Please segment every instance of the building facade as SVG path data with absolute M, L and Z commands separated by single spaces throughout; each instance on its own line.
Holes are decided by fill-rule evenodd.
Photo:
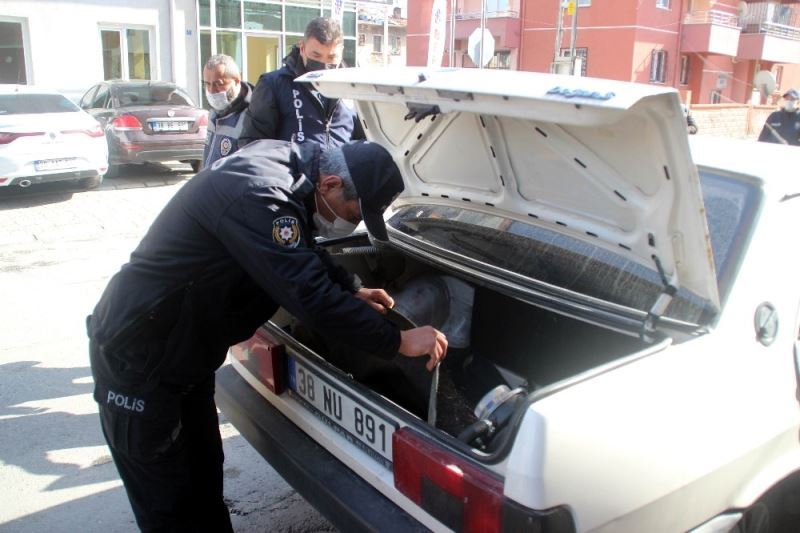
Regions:
M 735 0 L 575 0 L 487 0 L 486 27 L 494 38 L 495 52 L 488 67 L 538 71 L 562 71 L 559 67 L 572 54 L 579 58 L 577 74 L 596 77 L 673 86 L 680 91 L 684 100 L 691 103 L 746 103 L 760 100 L 760 94 L 753 81 L 757 72 L 768 70 L 777 82 L 772 100 L 783 91 L 800 83 L 800 2 L 793 0 L 750 2 Z M 466 53 L 468 36 L 480 25 L 481 0 L 456 0 L 453 57 L 454 66 L 473 65 Z M 427 46 L 432 0 L 409 0 L 409 12 L 422 14 L 408 19 L 408 64 L 420 65 L 427 61 Z M 449 49 L 445 54 L 444 64 L 450 64 Z
M 185 88 L 196 102 L 203 102 L 202 65 L 209 56 L 216 53 L 225 53 L 235 58 L 245 80 L 255 83 L 261 74 L 279 67 L 282 59 L 303 36 L 306 24 L 313 18 L 330 14 L 330 0 L 137 0 L 133 3 L 129 0 L 0 0 L 0 83 L 35 84 L 57 89 L 76 101 L 93 84 L 106 79 L 147 79 L 172 81 Z M 343 21 L 345 62 L 354 66 L 359 58 L 373 56 L 371 49 L 363 53 L 357 49 L 358 36 L 372 31 L 374 24 L 357 20 L 358 4 L 345 1 Z M 405 59 L 405 2 L 384 8 L 391 13 L 392 29 L 389 39 L 392 59 L 396 55 Z

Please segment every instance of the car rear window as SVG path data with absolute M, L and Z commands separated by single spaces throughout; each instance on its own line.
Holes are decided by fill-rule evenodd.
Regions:
M 117 88 L 116 93 L 119 103 L 121 107 L 157 105 L 177 105 L 194 106 L 188 95 L 181 89 L 175 86 L 155 85 L 130 85 Z
M 72 112 L 80 111 L 77 106 L 62 95 L 56 94 L 2 94 L 0 97 L 0 115 L 29 114 L 49 113 Z

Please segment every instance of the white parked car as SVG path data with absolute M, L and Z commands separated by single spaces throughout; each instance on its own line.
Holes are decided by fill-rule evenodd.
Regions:
M 60 181 L 78 181 L 83 188 L 94 188 L 100 184 L 108 168 L 107 146 L 103 129 L 95 119 L 58 92 L 29 86 L 13 85 L 0 85 L 0 188 L 16 186 L 23 187 L 41 183 Z
M 672 89 L 586 78 L 506 71 L 410 68 L 379 70 L 346 69 L 307 74 L 304 79 L 328 97 L 355 99 L 369 139 L 388 147 L 404 176 L 406 189 L 386 214 L 390 243 L 373 242 L 363 234 L 324 243 L 336 259 L 371 287 L 384 287 L 396 300 L 391 318 L 399 324 L 432 324 L 448 334 L 449 356 L 433 375 L 407 357 L 387 361 L 326 341 L 283 312 L 261 328 L 252 339 L 231 349 L 230 364 L 217 373 L 217 401 L 225 415 L 289 483 L 342 530 L 432 531 L 649 532 L 800 531 L 800 398 L 798 394 L 799 256 L 794 234 L 800 226 L 800 151 L 792 147 L 697 137 L 690 145 L 678 95 Z

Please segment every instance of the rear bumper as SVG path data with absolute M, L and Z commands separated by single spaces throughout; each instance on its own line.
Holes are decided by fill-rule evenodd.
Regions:
M 27 176 L 19 176 L 0 181 L 0 188 L 6 187 L 21 186 L 22 183 L 25 186 L 64 181 L 73 181 L 88 178 L 94 178 L 101 175 L 99 171 L 95 170 L 79 170 L 77 171 L 61 172 L 45 174 L 38 174 Z
M 229 364 L 218 371 L 216 379 L 216 402 L 225 415 L 256 450 L 269 462 L 271 466 L 311 504 L 338 528 L 344 531 L 376 531 L 387 532 L 428 531 L 422 525 L 354 473 L 327 451 L 310 438 L 252 388 Z
M 151 148 L 146 146 L 139 150 L 126 150 L 122 148 L 114 151 L 110 158 L 110 164 L 138 164 L 152 162 L 156 162 L 190 160 L 202 160 L 203 154 L 203 144 L 195 147 L 167 148 Z

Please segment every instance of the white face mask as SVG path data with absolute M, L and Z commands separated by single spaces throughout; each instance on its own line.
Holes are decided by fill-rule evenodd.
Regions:
M 209 104 L 217 111 L 222 111 L 227 108 L 230 104 L 238 95 L 239 86 L 235 85 L 226 90 L 216 93 L 211 93 L 206 89 L 206 98 Z
M 319 209 L 311 216 L 321 236 L 328 238 L 333 238 L 344 237 L 352 233 L 356 229 L 357 225 L 342 218 L 337 215 L 327 202 L 321 193 L 315 196 L 315 202 L 318 195 L 319 196 L 330 212 L 336 216 L 333 222 L 327 220 L 319 213 Z
M 797 110 L 797 101 L 795 100 L 786 100 L 784 103 L 784 110 L 788 112 L 793 112 Z

